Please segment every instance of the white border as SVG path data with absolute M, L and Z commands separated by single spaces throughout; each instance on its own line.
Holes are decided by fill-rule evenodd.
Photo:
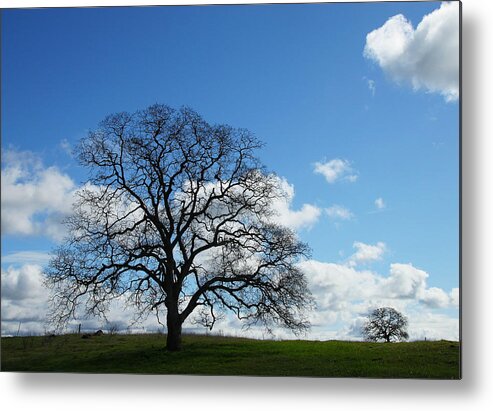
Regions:
M 403 410 L 460 410 L 487 409 L 493 398 L 491 386 L 493 363 L 492 334 L 493 268 L 491 262 L 493 240 L 490 234 L 493 230 L 492 220 L 493 132 L 491 125 L 492 61 L 491 44 L 493 37 L 491 2 L 480 0 L 463 0 L 463 136 L 463 381 L 337 379 L 224 377 L 158 376 L 0 373 L 0 404 L 4 407 L 41 411 L 48 410 L 156 410 L 178 408 L 182 410 L 204 409 L 225 410 L 272 410 L 350 409 L 379 410 L 391 407 Z M 25 7 L 130 5 L 187 4 L 208 4 L 205 0 L 185 1 L 135 1 L 110 0 L 90 1 L 38 0 L 3 0 L 0 8 Z M 215 4 L 236 2 L 216 0 Z

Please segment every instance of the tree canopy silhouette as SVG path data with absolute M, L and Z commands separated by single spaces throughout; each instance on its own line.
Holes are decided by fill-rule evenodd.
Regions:
M 363 334 L 368 341 L 383 341 L 387 342 L 407 340 L 409 336 L 406 329 L 408 322 L 405 316 L 393 308 L 389 307 L 381 307 L 373 310 L 368 316 L 367 321 L 362 330 Z
M 80 304 L 87 314 L 104 316 L 112 299 L 124 297 L 142 317 L 152 311 L 166 315 L 167 350 L 180 350 L 183 322 L 193 314 L 194 320 L 211 329 L 218 318 L 226 311 L 232 312 L 247 325 L 261 324 L 269 329 L 276 324 L 296 332 L 303 331 L 309 326 L 303 311 L 313 302 L 305 278 L 296 263 L 308 255 L 309 249 L 290 229 L 275 223 L 273 202 L 285 195 L 276 176 L 265 171 L 254 152 L 262 145 L 248 130 L 207 123 L 199 114 L 188 108 L 176 110 L 164 105 L 154 105 L 142 111 L 110 115 L 82 140 L 75 151 L 80 164 L 88 168 L 90 178 L 77 193 L 72 215 L 65 222 L 68 232 L 66 240 L 55 252 L 46 275 L 47 284 L 52 288 L 52 318 L 61 326 L 74 316 Z

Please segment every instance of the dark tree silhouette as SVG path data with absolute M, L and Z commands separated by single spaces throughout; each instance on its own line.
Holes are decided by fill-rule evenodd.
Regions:
M 222 312 L 231 311 L 248 326 L 259 323 L 270 329 L 274 325 L 281 325 L 295 332 L 304 331 L 309 325 L 303 313 L 313 302 L 304 275 L 295 264 L 310 252 L 306 244 L 299 242 L 292 231 L 273 222 L 272 202 L 284 195 L 275 175 L 266 173 L 253 152 L 261 145 L 249 131 L 224 125 L 210 125 L 191 109 L 175 110 L 163 105 L 155 105 L 133 114 L 122 113 L 109 116 L 82 140 L 75 151 L 80 163 L 88 168 L 91 177 L 77 195 L 72 216 L 65 221 L 69 233 L 65 242 L 55 252 L 46 275 L 47 283 L 52 289 L 52 318 L 60 327 L 73 317 L 80 304 L 88 315 L 104 316 L 112 299 L 122 297 L 137 310 L 140 319 L 152 311 L 166 313 L 167 349 L 172 351 L 181 349 L 182 324 L 194 311 L 194 320 L 211 329 Z
M 388 342 L 406 340 L 408 339 L 408 334 L 406 330 L 408 322 L 406 317 L 392 307 L 384 307 L 373 310 L 368 316 L 367 323 L 363 326 L 362 333 L 368 341 L 383 341 Z

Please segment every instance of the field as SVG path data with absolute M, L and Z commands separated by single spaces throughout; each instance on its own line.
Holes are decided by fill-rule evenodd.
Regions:
M 165 351 L 165 336 L 157 334 L 129 335 L 117 334 L 113 335 L 93 336 L 85 340 L 78 335 L 11 337 L 1 339 L 1 371 L 108 373 L 167 374 L 281 376 L 347 377 L 460 379 L 460 347 L 458 342 L 443 341 L 431 341 L 396 343 L 379 343 L 328 341 L 276 341 L 210 336 L 187 335 L 183 337 L 183 351 L 170 353 Z

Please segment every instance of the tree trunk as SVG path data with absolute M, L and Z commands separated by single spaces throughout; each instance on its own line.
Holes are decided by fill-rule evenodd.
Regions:
M 169 351 L 177 351 L 181 350 L 181 342 L 182 324 L 178 311 L 178 301 L 174 302 L 170 302 L 167 306 L 167 340 L 166 349 Z

